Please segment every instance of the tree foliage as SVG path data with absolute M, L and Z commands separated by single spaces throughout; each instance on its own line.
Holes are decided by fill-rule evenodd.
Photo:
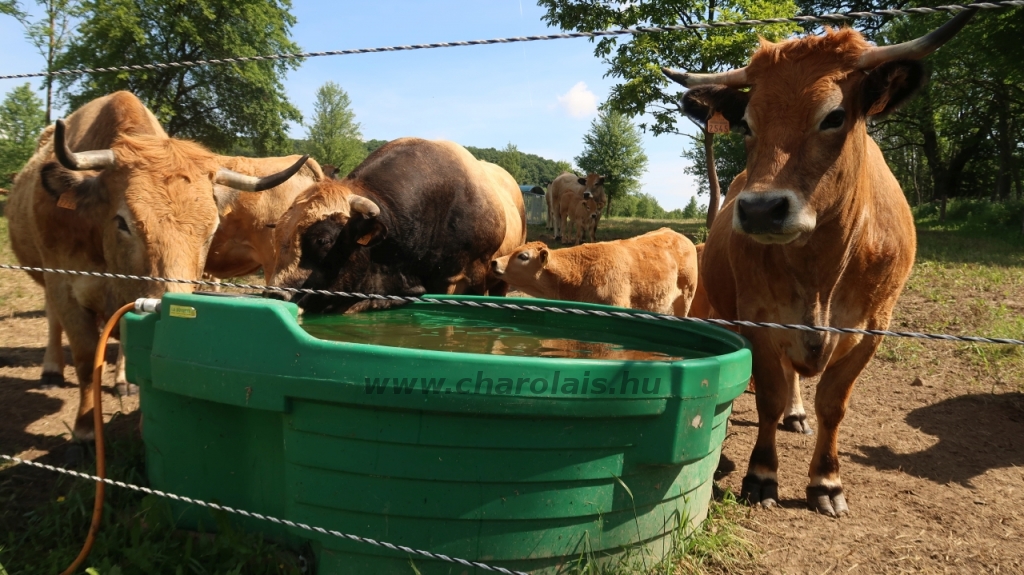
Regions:
M 35 20 L 22 10 L 19 4 L 13 0 L 6 5 L 0 1 L 0 13 L 8 13 L 18 19 L 25 29 L 25 37 L 46 61 L 46 71 L 55 71 L 55 62 L 65 49 L 73 34 L 72 19 L 79 13 L 79 0 L 36 0 L 37 5 L 43 10 L 43 16 Z M 42 79 L 46 93 L 45 102 L 45 122 L 50 123 L 53 101 L 53 88 L 55 79 L 52 75 Z
M 517 149 L 519 165 L 521 172 L 517 182 L 524 185 L 537 185 L 542 186 L 552 181 L 563 171 L 571 171 L 571 167 L 568 162 L 551 160 L 537 155 L 522 152 Z M 472 155 L 478 159 L 501 165 L 503 154 L 509 149 L 499 150 L 492 148 L 480 148 L 469 146 L 464 146 Z
M 307 129 L 307 152 L 321 164 L 329 164 L 335 166 L 339 175 L 344 176 L 363 161 L 369 153 L 363 143 L 359 125 L 355 120 L 355 114 L 351 109 L 351 100 L 347 93 L 337 84 L 329 81 L 317 90 L 312 121 Z
M 794 23 L 756 27 L 724 27 L 708 29 L 602 38 L 596 42 L 594 53 L 608 65 L 607 75 L 620 81 L 612 87 L 607 105 L 633 118 L 648 114 L 654 121 L 640 123 L 641 130 L 652 130 L 654 135 L 684 132 L 677 122 L 682 118 L 679 86 L 669 81 L 660 70 L 662 66 L 697 72 L 712 72 L 744 65 L 761 37 L 771 40 L 781 39 L 799 29 Z M 616 27 L 687 25 L 725 20 L 758 19 L 793 16 L 798 9 L 794 0 L 664 0 L 627 3 L 615 0 L 539 0 L 539 4 L 547 9 L 544 20 L 565 30 L 597 30 Z M 719 187 L 714 161 L 705 166 L 704 176 L 709 184 L 710 201 L 717 206 Z M 713 136 L 702 130 L 701 142 L 690 142 L 691 146 L 704 146 L 703 156 L 716 155 Z M 709 225 L 717 209 L 709 214 Z
M 698 204 L 695 196 L 691 196 L 690 200 L 687 204 L 682 211 L 682 217 L 689 219 L 694 219 L 698 217 Z
M 33 92 L 28 83 L 12 89 L 0 105 L 0 185 L 7 187 L 11 184 L 11 175 L 19 171 L 34 152 L 39 134 L 46 125 L 42 101 Z
M 290 0 L 82 0 L 82 20 L 76 36 L 55 62 L 57 68 L 100 67 L 233 57 L 299 51 L 299 47 L 288 38 L 295 19 L 289 12 Z M 61 77 L 60 90 L 71 109 L 119 89 L 134 92 L 156 115 L 170 135 L 194 139 L 220 152 L 242 144 L 252 147 L 259 155 L 291 152 L 285 122 L 302 120 L 299 111 L 287 101 L 281 79 L 288 68 L 297 68 L 296 61 L 277 60 L 218 66 L 202 66 Z
M 605 177 L 604 185 L 610 204 L 629 193 L 639 189 L 639 179 L 646 170 L 648 159 L 643 150 L 640 132 L 634 124 L 624 115 L 611 108 L 600 112 L 592 122 L 590 130 L 584 137 L 584 149 L 580 156 L 575 157 L 576 164 L 583 173 L 596 173 Z
M 524 173 L 521 166 L 521 154 L 515 145 L 509 142 L 506 147 L 501 150 L 498 159 L 497 164 L 507 171 L 517 183 L 523 183 L 523 179 Z

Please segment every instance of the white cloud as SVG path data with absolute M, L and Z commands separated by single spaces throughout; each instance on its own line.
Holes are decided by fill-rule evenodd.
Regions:
M 597 113 L 597 97 L 593 92 L 589 90 L 585 82 L 581 81 L 576 84 L 566 93 L 557 97 L 558 103 L 567 113 L 570 117 L 581 118 L 591 116 Z

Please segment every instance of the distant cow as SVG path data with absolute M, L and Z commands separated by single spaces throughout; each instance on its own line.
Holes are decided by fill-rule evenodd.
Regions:
M 666 75 L 690 89 L 682 98 L 682 109 L 700 124 L 718 112 L 746 138 L 747 168 L 731 183 L 725 203 L 710 230 L 701 260 L 700 279 L 716 316 L 726 319 L 885 330 L 914 262 L 916 240 L 913 217 L 899 185 L 866 128 L 869 119 L 891 113 L 922 85 L 926 74 L 919 60 L 939 47 L 964 26 L 975 10 L 965 10 L 928 36 L 907 43 L 885 47 L 872 46 L 855 30 L 847 29 L 776 43 L 763 41 L 745 68 L 714 74 L 687 74 L 665 69 Z M 806 497 L 810 508 L 834 517 L 848 512 L 839 471 L 838 431 L 855 381 L 874 355 L 882 337 L 747 327 L 739 329 L 752 343 L 759 430 L 741 492 L 750 503 L 771 507 L 778 502 L 776 428 L 780 420 L 794 430 L 807 431 L 799 390 L 799 377 L 821 376 L 814 399 L 820 431 L 811 461 Z
M 565 243 L 570 243 L 570 227 L 575 227 L 575 244 L 581 244 L 584 238 L 584 233 L 588 234 L 591 242 L 595 242 L 595 230 L 597 221 L 599 217 L 599 209 L 593 197 L 587 198 L 576 191 L 568 191 L 563 193 L 559 201 L 556 223 L 557 228 L 556 237 Z
M 132 93 L 118 92 L 90 102 L 42 133 L 36 152 L 16 178 L 7 206 L 12 248 L 20 263 L 27 266 L 188 279 L 199 279 L 222 212 L 227 211 L 238 198 L 234 190 L 259 191 L 279 185 L 302 167 L 305 157 L 283 172 L 259 179 L 223 168 L 223 158 L 192 142 L 167 137 L 154 117 Z M 80 387 L 80 403 L 73 436 L 83 440 L 93 436 L 92 395 L 92 363 L 98 339 L 98 328 L 119 307 L 140 297 L 156 297 L 166 291 L 190 291 L 192 286 L 53 274 L 29 274 L 45 288 L 50 337 L 46 355 L 55 349 L 56 356 L 44 357 L 44 385 L 63 382 L 63 358 L 60 342 L 62 328 L 67 331 Z
M 556 239 L 560 239 L 562 234 L 558 227 L 559 218 L 558 209 L 563 194 L 573 191 L 578 193 L 589 199 L 593 198 L 597 203 L 598 216 L 596 221 L 599 223 L 601 212 L 607 204 L 607 200 L 604 188 L 604 177 L 596 174 L 589 174 L 584 179 L 569 172 L 562 172 L 548 187 L 547 197 L 548 207 L 548 228 L 555 232 Z
M 696 289 L 698 268 L 695 247 L 689 239 L 667 228 L 663 228 L 629 239 L 586 244 L 582 246 L 551 250 L 542 242 L 529 242 L 507 256 L 492 261 L 492 272 L 515 288 L 535 297 L 605 304 L 679 316 L 687 316 Z
M 486 293 L 492 280 L 488 276 L 491 258 L 502 250 L 511 250 L 525 241 L 526 219 L 519 188 L 510 175 L 499 167 L 476 159 L 467 150 L 452 142 L 404 138 L 390 142 L 374 152 L 342 181 L 325 180 L 302 193 L 276 227 L 278 254 L 272 283 L 285 286 L 393 295 L 417 295 L 425 293 Z M 305 294 L 294 300 L 307 311 L 353 311 L 390 305 L 386 302 L 358 300 Z

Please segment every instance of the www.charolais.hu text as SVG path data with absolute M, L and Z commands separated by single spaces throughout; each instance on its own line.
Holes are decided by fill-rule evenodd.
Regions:
M 632 377 L 624 370 L 621 375 L 611 378 L 599 377 L 591 378 L 589 371 L 571 376 L 555 371 L 548 377 L 497 377 L 478 371 L 475 376 L 458 378 L 437 377 L 365 378 L 365 390 L 367 394 L 385 394 L 390 389 L 393 394 L 472 394 L 495 395 L 651 395 L 659 393 L 662 378 Z

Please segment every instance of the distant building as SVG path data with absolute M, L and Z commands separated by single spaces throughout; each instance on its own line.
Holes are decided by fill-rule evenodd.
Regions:
M 545 191 L 541 186 L 520 185 L 525 207 L 527 223 L 533 225 L 546 223 L 547 215 L 547 207 L 545 195 Z

